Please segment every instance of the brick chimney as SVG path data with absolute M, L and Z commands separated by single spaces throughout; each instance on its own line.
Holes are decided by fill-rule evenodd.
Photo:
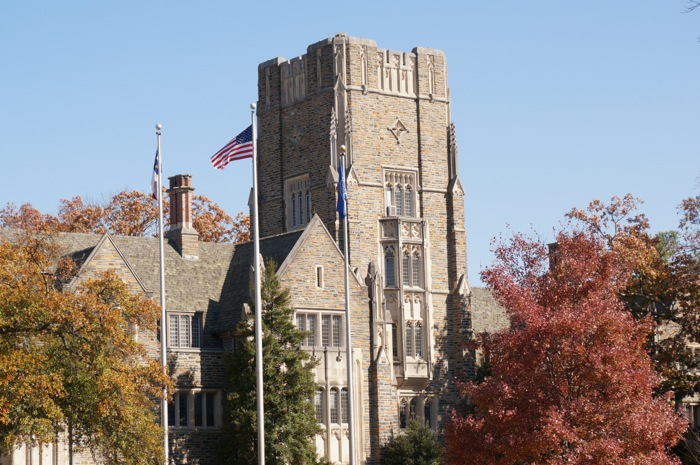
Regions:
M 184 259 L 198 259 L 198 233 L 194 228 L 192 222 L 192 193 L 194 189 L 192 186 L 192 176 L 187 174 L 169 177 L 170 186 L 167 191 L 170 201 L 170 220 L 169 229 L 165 236 L 181 255 Z

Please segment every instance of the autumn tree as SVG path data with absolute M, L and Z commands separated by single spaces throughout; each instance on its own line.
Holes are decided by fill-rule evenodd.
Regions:
M 566 215 L 604 243 L 607 249 L 618 254 L 633 271 L 625 285 L 620 287 L 618 294 L 625 304 L 627 310 L 637 319 L 650 318 L 656 323 L 647 335 L 646 348 L 651 356 L 656 370 L 662 377 L 662 381 L 656 389 L 658 395 L 672 394 L 678 408 L 683 398 L 700 392 L 700 378 L 698 361 L 689 344 L 700 343 L 700 301 L 700 269 L 697 251 L 700 244 L 698 208 L 700 201 L 696 199 L 686 199 L 681 205 L 682 218 L 678 230 L 661 233 L 654 236 L 649 234 L 649 223 L 644 216 L 636 212 L 640 201 L 629 194 L 622 198 L 614 197 L 607 204 L 600 201 L 591 202 L 586 210 L 574 209 Z
M 102 234 L 108 232 L 114 235 L 137 236 L 155 236 L 157 232 L 157 205 L 150 196 L 138 191 L 123 192 L 113 195 L 110 200 L 102 204 L 95 202 L 86 202 L 80 196 L 60 201 L 57 215 L 43 214 L 29 204 L 24 204 L 19 207 L 9 202 L 0 212 L 0 227 L 42 229 L 49 231 Z M 199 195 L 193 197 L 193 226 L 198 232 L 201 240 L 205 242 L 244 242 L 250 240 L 249 229 L 249 217 L 241 212 L 234 218 L 227 214 L 222 208 L 205 196 Z M 169 201 L 164 197 L 164 221 L 167 225 L 169 214 Z
M 461 385 L 461 393 L 470 401 L 471 411 L 455 415 L 445 428 L 446 464 L 504 464 L 665 464 L 679 463 L 667 451 L 681 436 L 687 424 L 673 410 L 667 400 L 651 394 L 662 378 L 653 370 L 644 346 L 653 322 L 648 318 L 635 321 L 618 295 L 628 284 L 632 267 L 619 251 L 609 249 L 601 239 L 587 231 L 559 232 L 555 254 L 549 255 L 546 245 L 537 240 L 520 235 L 499 243 L 495 251 L 495 264 L 482 273 L 482 278 L 492 289 L 497 300 L 506 310 L 513 324 L 508 330 L 480 338 L 478 345 L 489 361 L 490 372 L 481 383 L 469 383 Z
M 57 433 L 65 431 L 69 437 L 71 461 L 75 450 L 86 448 L 109 464 L 140 465 L 162 463 L 162 434 L 151 409 L 152 401 L 162 396 L 163 388 L 171 383 L 158 362 L 147 357 L 144 346 L 133 337 L 134 328 L 155 332 L 159 310 L 152 301 L 128 292 L 124 283 L 112 272 L 74 284 L 72 289 L 65 289 L 66 280 L 76 277 L 70 260 L 61 260 L 61 249 L 54 240 L 55 236 L 20 230 L 9 240 L 0 240 L 0 452 L 7 453 L 16 445 L 53 442 Z
M 289 303 L 289 291 L 281 286 L 276 273 L 276 264 L 272 261 L 266 261 L 261 291 L 262 309 L 263 356 L 265 449 L 266 463 L 273 465 L 284 465 L 289 464 L 308 465 L 317 463 L 316 449 L 312 438 L 320 432 L 312 402 L 317 386 L 314 380 L 313 368 L 315 364 L 308 353 L 300 347 L 306 333 L 297 329 L 293 321 L 293 310 Z M 236 350 L 226 359 L 229 389 L 226 398 L 224 416 L 224 441 L 221 446 L 221 463 L 251 465 L 257 464 L 257 401 L 254 326 L 254 319 L 251 315 L 237 326 Z

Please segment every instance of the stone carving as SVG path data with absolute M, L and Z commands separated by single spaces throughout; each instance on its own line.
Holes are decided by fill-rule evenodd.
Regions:
M 401 137 L 404 132 L 407 133 L 409 132 L 403 122 L 398 117 L 393 125 L 387 128 L 394 136 L 397 140 L 397 144 L 401 144 Z
M 411 226 L 411 236 L 415 238 L 420 238 L 421 234 L 421 229 L 419 223 L 412 223 Z
M 355 170 L 351 167 L 348 171 L 346 182 L 347 186 L 352 187 L 357 187 L 359 184 Z
M 293 148 L 298 148 L 302 135 L 303 135 L 299 127 L 295 124 L 294 124 L 289 136 L 287 138 Z
M 303 99 L 305 95 L 306 86 L 305 59 L 299 58 L 280 64 L 281 82 L 281 90 L 282 104 L 288 104 Z
M 383 223 L 383 233 L 384 237 L 390 238 L 394 238 L 396 233 L 395 228 L 395 224 L 392 222 L 387 222 Z
M 378 80 L 377 85 L 378 89 L 384 92 L 410 96 L 415 96 L 416 88 L 415 55 L 407 53 L 400 53 L 389 51 L 377 51 L 378 64 L 377 73 Z
M 367 49 L 367 45 L 360 48 L 360 55 L 361 77 L 361 84 L 363 91 L 363 93 L 367 93 L 368 77 L 368 70 Z

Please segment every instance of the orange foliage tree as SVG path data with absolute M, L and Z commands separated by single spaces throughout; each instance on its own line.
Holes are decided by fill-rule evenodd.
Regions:
M 667 450 L 679 440 L 687 425 L 665 398 L 653 397 L 653 390 L 662 379 L 653 369 L 644 346 L 653 322 L 648 318 L 635 321 L 618 295 L 628 284 L 633 267 L 622 253 L 609 247 L 601 238 L 587 231 L 574 230 L 557 234 L 555 253 L 550 254 L 546 245 L 537 240 L 520 235 L 499 243 L 495 251 L 496 263 L 481 274 L 511 318 L 511 329 L 488 336 L 480 336 L 477 344 L 488 361 L 489 372 L 481 382 L 461 384 L 461 393 L 469 403 L 465 412 L 455 413 L 445 430 L 446 464 L 582 464 L 591 465 L 616 464 L 655 465 L 679 463 Z
M 150 300 L 129 293 L 124 283 L 113 273 L 106 273 L 96 278 L 75 283 L 70 292 L 65 292 L 65 284 L 74 277 L 74 267 L 70 260 L 61 260 L 62 253 L 51 235 L 24 230 L 0 240 L 0 453 L 8 453 L 14 445 L 53 442 L 58 431 L 67 431 L 72 461 L 74 449 L 87 448 L 110 463 L 144 465 L 162 462 L 162 432 L 151 411 L 153 400 L 161 397 L 165 386 L 171 387 L 171 381 L 157 361 L 147 357 L 145 347 L 133 337 L 133 328 L 155 332 L 159 313 L 157 305 Z
M 139 191 L 122 192 L 115 195 L 103 205 L 92 202 L 84 202 L 80 195 L 68 200 L 61 200 L 57 215 L 43 214 L 29 204 L 23 204 L 19 208 L 10 202 L 0 212 L 0 226 L 9 228 L 30 229 L 43 229 L 48 231 L 102 234 L 106 232 L 115 235 L 138 236 L 155 236 L 157 232 L 157 205 L 150 196 Z M 241 212 L 234 218 L 227 214 L 222 208 L 205 196 L 200 195 L 193 197 L 193 226 L 198 232 L 201 240 L 207 242 L 244 242 L 250 240 L 249 227 L 249 217 Z M 164 198 L 164 220 L 167 225 L 169 213 L 169 202 Z
M 662 376 L 662 381 L 656 390 L 659 396 L 671 392 L 678 407 L 684 397 L 700 392 L 700 376 L 698 359 L 689 344 L 700 343 L 700 283 L 700 264 L 698 257 L 700 242 L 700 216 L 700 198 L 685 199 L 680 208 L 682 215 L 678 230 L 651 236 L 648 231 L 649 225 L 644 216 L 636 213 L 640 201 L 629 194 L 622 198 L 613 197 L 608 204 L 598 201 L 591 202 L 586 210 L 573 209 L 567 216 L 584 227 L 593 235 L 605 243 L 608 250 L 616 252 L 633 270 L 629 280 L 619 291 L 619 296 L 625 303 L 627 309 L 636 319 L 651 318 L 656 324 L 648 334 L 646 347 L 652 358 L 655 368 Z

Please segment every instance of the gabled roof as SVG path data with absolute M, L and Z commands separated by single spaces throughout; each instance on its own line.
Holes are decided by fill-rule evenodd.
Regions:
M 100 250 L 107 243 L 113 247 L 124 263 L 143 293 L 150 296 L 152 290 L 147 288 L 134 269 L 115 243 L 114 242 L 111 235 L 104 233 L 97 244 L 93 247 L 71 254 L 70 255 L 79 267 L 77 274 L 65 287 L 70 290 L 78 280 L 82 271 L 88 269 Z
M 241 318 L 244 304 L 248 304 L 251 299 L 250 292 L 250 281 L 253 262 L 253 253 L 254 245 L 252 241 L 237 245 L 226 278 L 225 287 L 228 291 L 220 304 L 227 310 L 218 314 L 215 325 L 220 332 L 232 330 Z M 298 230 L 261 239 L 259 244 L 263 262 L 272 259 L 279 265 L 284 262 L 305 230 Z
M 231 291 L 225 285 L 235 247 L 233 244 L 199 242 L 199 260 L 185 259 L 168 243 L 164 246 L 166 310 L 211 310 L 218 311 L 223 300 L 227 300 L 227 294 Z M 55 236 L 56 243 L 62 248 L 62 255 L 72 257 L 83 272 L 92 263 L 97 252 L 108 243 L 113 245 L 126 265 L 138 280 L 144 289 L 153 291 L 153 298 L 159 301 L 160 287 L 159 242 L 157 238 L 124 236 L 107 236 L 98 234 L 60 233 Z M 0 238 L 15 241 L 19 232 L 15 230 L 0 229 Z
M 264 261 L 268 259 L 274 260 L 278 267 L 277 272 L 279 276 L 283 275 L 305 243 L 314 234 L 321 232 L 337 252 L 336 259 L 339 267 L 343 266 L 344 261 L 342 253 L 320 218 L 316 213 L 304 229 L 260 239 L 260 251 Z M 232 330 L 243 315 L 243 305 L 249 303 L 251 299 L 250 293 L 251 289 L 250 285 L 251 273 L 253 266 L 253 242 L 237 245 L 226 285 L 232 290 L 229 296 L 231 300 L 223 303 L 227 311 L 221 313 L 217 325 L 218 330 L 222 332 Z M 362 285 L 360 278 L 355 273 L 350 273 L 358 287 Z

